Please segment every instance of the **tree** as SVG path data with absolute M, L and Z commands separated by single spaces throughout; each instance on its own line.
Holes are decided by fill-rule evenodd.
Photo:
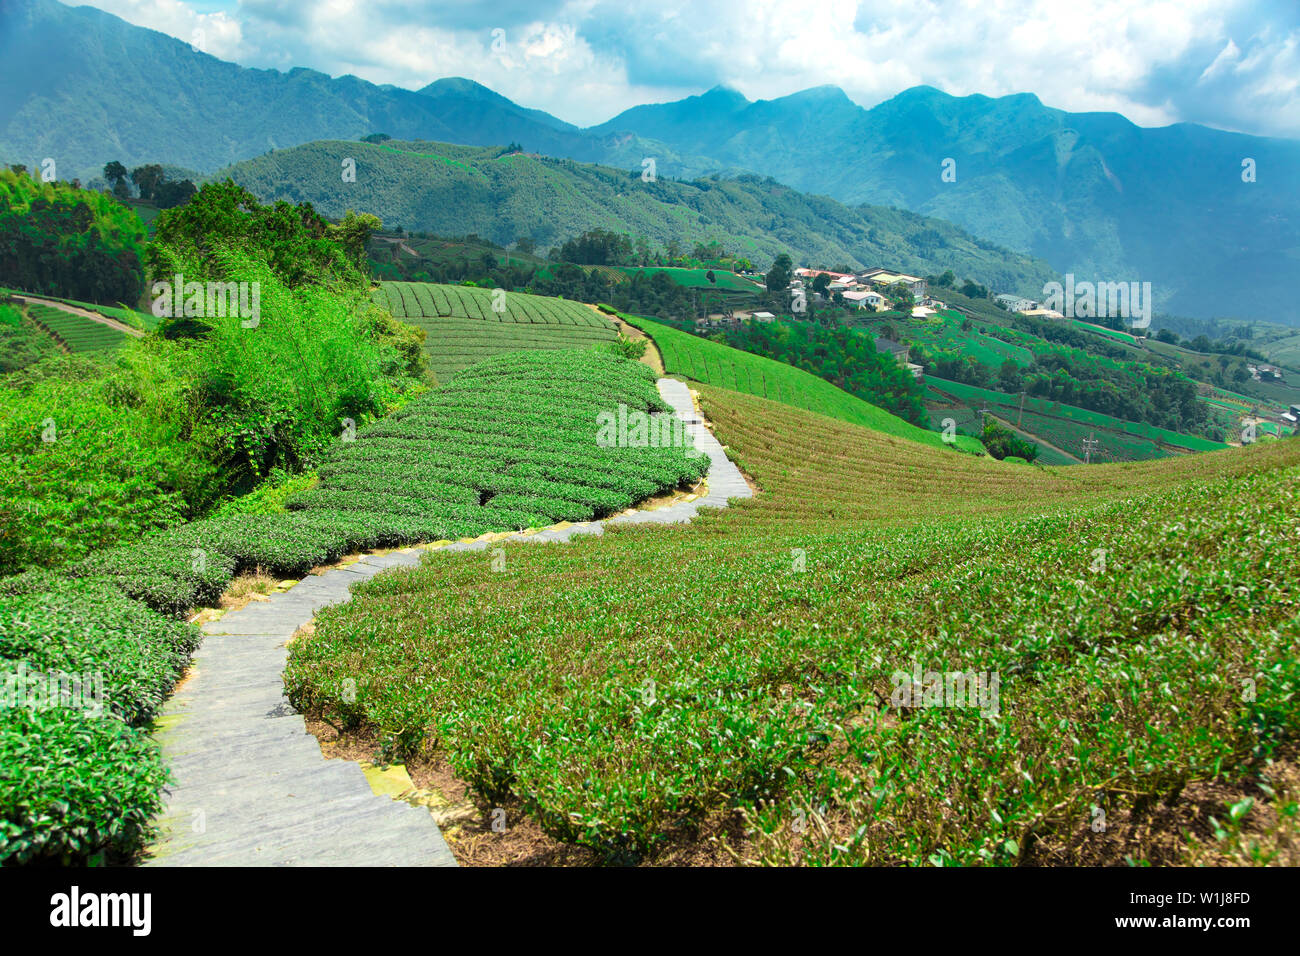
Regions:
M 789 287 L 792 274 L 792 258 L 787 254 L 783 253 L 778 256 L 766 276 L 766 286 L 769 292 L 783 291 Z
M 118 161 L 111 161 L 105 165 L 103 172 L 104 177 L 112 186 L 116 187 L 118 183 L 125 181 L 128 175 L 128 171 L 124 165 Z
M 164 182 L 166 177 L 160 164 L 149 164 L 135 168 L 130 174 L 130 179 L 136 186 L 142 199 L 153 199 L 159 185 Z
M 1021 390 L 1023 383 L 1020 367 L 1012 360 L 1007 358 L 999 368 L 998 377 L 999 388 L 1003 391 L 1013 393 Z
M 184 204 L 198 191 L 190 179 L 176 181 L 165 180 L 157 186 L 154 195 L 154 200 L 157 206 L 162 209 L 170 209 Z
M 825 273 L 820 273 L 813 279 L 812 288 L 815 293 L 825 294 L 831 280 L 829 275 Z
M 149 275 L 166 276 L 192 271 L 182 263 L 201 261 L 209 275 L 197 275 L 193 278 L 222 278 L 218 252 L 233 249 L 263 260 L 290 287 L 341 282 L 351 286 L 365 286 L 369 269 L 358 267 L 357 247 L 364 262 L 364 242 L 378 222 L 373 216 L 353 214 L 353 221 L 333 228 L 307 202 L 296 206 L 282 200 L 264 207 L 254 195 L 228 179 L 221 183 L 207 183 L 184 205 L 162 212 L 155 222 L 155 235 L 147 254 Z M 353 242 L 351 249 L 342 247 L 345 240 Z
M 910 286 L 902 281 L 886 287 L 885 294 L 897 310 L 911 315 L 915 300 Z
M 366 143 L 377 144 L 391 140 L 392 137 L 386 133 L 379 132 L 372 133 L 362 137 L 361 141 Z
M 515 241 L 515 247 L 518 252 L 525 254 L 532 254 L 536 247 L 536 243 L 531 237 L 525 236 L 520 236 Z
M 706 280 L 712 284 L 716 284 L 717 280 L 715 275 L 713 271 L 709 270 L 706 274 Z
M 1032 462 L 1038 455 L 1038 445 L 1025 441 L 991 418 L 986 418 L 981 439 L 990 455 L 999 460 L 1009 457 L 1017 457 Z

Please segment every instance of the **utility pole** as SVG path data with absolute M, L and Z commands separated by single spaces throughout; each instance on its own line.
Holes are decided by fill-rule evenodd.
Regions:
M 1091 455 L 1096 449 L 1099 443 L 1095 438 L 1091 431 L 1089 437 L 1082 442 L 1085 450 L 1085 464 L 1090 464 Z
M 1022 389 L 1020 396 L 1019 412 L 1017 422 L 1017 427 L 1020 427 L 1022 423 L 1025 397 L 1025 393 Z

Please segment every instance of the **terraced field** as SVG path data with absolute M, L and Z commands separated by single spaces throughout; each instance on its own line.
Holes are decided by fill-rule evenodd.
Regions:
M 96 313 L 115 320 L 127 326 L 148 331 L 156 328 L 162 320 L 149 312 L 145 312 L 120 306 L 110 306 L 70 299 L 59 299 L 59 301 Z
M 1300 443 L 1283 442 L 1156 462 L 1066 469 L 1027 469 L 939 450 L 757 397 L 703 385 L 703 411 L 761 493 L 684 527 L 625 533 L 553 547 L 507 546 L 508 575 L 492 573 L 483 555 L 446 555 L 358 587 L 353 602 L 324 612 L 311 638 L 294 643 L 286 680 L 296 707 L 361 728 L 381 745 L 413 759 L 435 754 L 492 806 L 601 862 L 713 857 L 719 862 L 916 865 L 1176 861 L 1186 844 L 1161 840 L 1154 814 L 1204 813 L 1179 794 L 1202 780 L 1267 777 L 1265 758 L 1299 731 L 1300 581 Z M 952 674 L 969 675 L 972 696 L 953 696 Z M 1112 822 L 1103 838 L 1091 835 L 1096 807 Z
M 54 337 L 69 351 L 75 353 L 84 353 L 110 351 L 119 348 L 127 342 L 128 336 L 119 330 L 94 321 L 88 318 L 45 305 L 29 305 L 27 309 L 28 316 L 43 329 Z
M 549 351 L 506 355 L 477 364 L 441 388 L 340 446 L 334 458 L 319 469 L 321 484 L 290 504 L 309 516 L 331 512 L 405 516 L 432 527 L 423 536 L 434 539 L 459 537 L 508 528 L 522 529 L 563 521 L 583 521 L 620 511 L 662 489 L 700 478 L 706 465 L 675 447 L 602 447 L 597 444 L 597 415 L 625 406 L 633 412 L 663 413 L 669 410 L 655 389 L 653 372 L 646 366 L 600 355 Z M 526 395 L 517 388 L 521 377 L 532 383 Z
M 941 435 L 913 425 L 841 389 L 813 374 L 780 362 L 725 346 L 642 317 L 620 315 L 625 321 L 648 334 L 659 348 L 667 372 L 708 384 L 770 399 L 887 434 L 936 447 L 945 447 Z M 954 446 L 964 451 L 983 455 L 983 445 L 976 439 L 958 435 Z
M 1025 430 L 1038 435 L 1080 458 L 1084 455 L 1083 440 L 1092 435 L 1101 442 L 1101 460 L 1118 461 L 1138 461 L 1186 452 L 1223 449 L 1226 445 L 1202 437 L 1182 434 L 1143 423 L 1124 421 L 1098 412 L 1036 398 L 1025 398 L 1022 416 L 1019 396 L 928 376 L 929 402 L 959 403 L 967 407 L 981 407 L 985 402 L 999 416 L 1014 423 L 1020 422 Z M 943 417 L 944 407 L 932 408 L 932 417 Z
M 506 291 L 494 298 L 494 290 L 416 282 L 382 282 L 374 298 L 397 318 L 426 330 L 425 348 L 430 357 L 430 365 L 441 383 L 449 381 L 463 368 L 498 354 L 525 349 L 572 349 L 615 340 L 618 335 L 613 323 L 588 306 L 566 300 Z

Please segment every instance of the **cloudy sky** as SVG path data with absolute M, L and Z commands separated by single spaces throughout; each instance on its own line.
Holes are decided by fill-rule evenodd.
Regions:
M 526 106 L 540 108 L 578 125 L 598 124 L 631 105 L 677 99 L 725 83 L 753 99 L 776 97 L 821 84 L 835 84 L 867 108 L 914 84 L 929 84 L 956 95 L 1034 92 L 1048 105 L 1074 111 L 1115 110 L 1144 126 L 1189 121 L 1252 133 L 1300 138 L 1300 3 L 1295 0 L 774 0 L 203 0 L 94 0 L 89 4 L 185 40 L 220 58 L 251 66 L 287 69 L 297 65 L 415 89 L 443 76 L 467 76 Z

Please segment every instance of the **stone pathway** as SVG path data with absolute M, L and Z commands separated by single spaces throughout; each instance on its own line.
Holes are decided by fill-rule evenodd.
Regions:
M 455 861 L 429 811 L 373 792 L 358 763 L 326 758 L 285 696 L 280 676 L 288 656 L 287 640 L 322 607 L 351 600 L 350 585 L 390 568 L 419 565 L 427 550 L 411 548 L 368 557 L 308 578 L 263 602 L 254 602 L 204 626 L 204 642 L 195 655 L 192 673 L 167 703 L 155 734 L 174 777 L 158 824 L 160 833 L 146 865 L 312 865 L 455 866 Z M 707 494 L 698 500 L 677 502 L 664 508 L 510 537 L 531 542 L 566 541 L 575 534 L 601 534 L 605 523 L 681 523 L 692 519 L 700 506 L 725 507 L 728 499 L 752 496 L 743 476 L 697 417 L 687 385 L 660 378 L 659 392 L 685 422 L 699 449 L 710 456 Z M 483 549 L 499 542 L 453 542 L 433 552 Z

